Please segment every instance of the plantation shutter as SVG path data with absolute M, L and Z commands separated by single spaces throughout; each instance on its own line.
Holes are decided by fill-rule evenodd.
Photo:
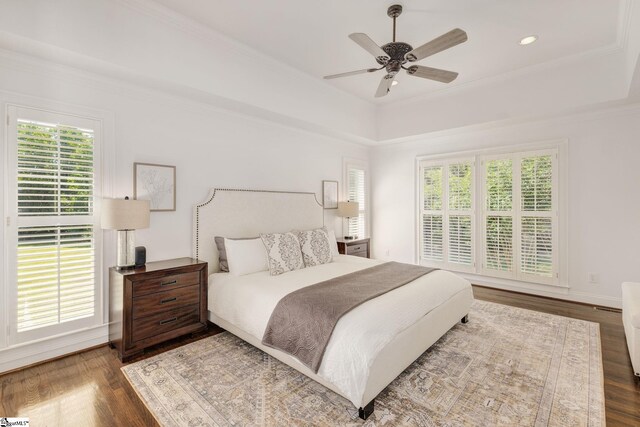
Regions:
M 14 320 L 16 333 L 28 335 L 33 338 L 64 331 L 68 324 L 85 319 L 93 320 L 97 314 L 97 270 L 96 234 L 98 227 L 95 205 L 96 191 L 97 152 L 95 143 L 97 122 L 85 120 L 96 127 L 80 127 L 70 124 L 84 119 L 15 108 L 10 111 L 13 126 L 10 130 L 15 138 L 14 164 L 15 188 L 15 214 L 16 220 L 14 264 L 15 268 L 15 307 Z
M 533 151 L 505 153 L 501 150 L 499 154 L 462 158 L 437 157 L 419 161 L 418 259 L 422 265 L 495 277 L 552 285 L 561 285 L 562 279 L 559 269 L 558 198 L 558 148 Z M 475 210 L 476 199 L 482 203 L 482 209 Z M 476 158 L 482 166 L 476 171 Z M 476 264 L 476 252 L 482 261 Z M 476 198 L 476 188 L 482 196 Z
M 359 216 L 355 218 L 350 218 L 348 222 L 348 234 L 352 236 L 356 235 L 360 237 L 364 237 L 367 235 L 366 230 L 366 172 L 364 168 L 352 165 L 348 165 L 347 170 L 347 182 L 348 200 L 352 202 L 359 202 Z
M 423 162 L 420 169 L 421 177 L 421 246 L 420 259 L 426 265 L 437 265 L 456 270 L 468 270 L 474 265 L 473 210 L 473 160 L 452 160 L 439 162 Z
M 17 331 L 20 332 L 51 325 L 94 315 L 95 252 L 92 225 L 85 226 L 29 227 L 20 227 L 18 237 L 18 306 Z
M 472 187 L 473 183 L 473 167 L 471 162 L 449 163 L 447 184 L 448 190 L 448 210 L 447 214 L 448 224 L 448 259 L 449 263 L 467 266 L 472 266 L 474 262 L 473 255 L 473 237 L 472 233 L 473 207 Z
M 443 201 L 443 165 L 436 165 L 422 168 L 423 200 L 422 223 L 422 259 L 428 261 L 434 261 L 439 262 L 444 260 L 444 231 L 443 224 L 444 220 Z
M 485 235 L 484 249 L 485 257 L 484 263 L 485 269 L 503 272 L 514 272 L 513 264 L 514 260 L 513 252 L 514 224 L 513 199 L 513 161 L 508 158 L 489 160 L 485 162 Z
M 520 269 L 521 273 L 551 278 L 553 274 L 553 223 L 554 219 L 553 208 L 553 156 L 549 154 L 522 158 L 521 163 L 521 245 L 520 256 L 521 260 Z

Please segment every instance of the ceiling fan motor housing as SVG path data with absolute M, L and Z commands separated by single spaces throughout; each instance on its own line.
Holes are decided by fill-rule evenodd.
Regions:
M 390 59 L 383 61 L 377 60 L 380 65 L 385 65 L 387 72 L 395 74 L 400 70 L 402 65 L 406 63 L 405 55 L 409 52 L 413 50 L 412 46 L 406 43 L 400 42 L 392 42 L 381 46 L 382 50 L 388 55 Z

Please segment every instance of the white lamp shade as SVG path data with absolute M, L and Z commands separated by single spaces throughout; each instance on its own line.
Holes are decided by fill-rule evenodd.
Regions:
M 101 225 L 103 229 L 126 230 L 132 230 L 145 228 L 149 228 L 150 216 L 150 204 L 148 200 L 103 199 L 101 213 Z
M 338 202 L 338 216 L 343 217 L 355 217 L 359 216 L 359 202 Z

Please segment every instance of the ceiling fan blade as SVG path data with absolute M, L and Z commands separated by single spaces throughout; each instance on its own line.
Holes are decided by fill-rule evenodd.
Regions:
M 332 75 L 324 76 L 324 79 L 331 79 L 349 76 L 373 72 L 380 70 L 380 68 L 371 68 L 367 69 L 359 70 L 354 71 L 336 74 Z
M 391 74 L 386 74 L 382 79 L 377 90 L 375 94 L 375 97 L 381 97 L 386 96 L 389 92 L 393 82 L 395 75 Z
M 350 40 L 351 39 L 364 49 L 366 50 L 379 60 L 385 64 L 390 58 L 369 36 L 363 33 L 353 33 L 349 35 Z
M 407 69 L 407 73 L 411 75 L 432 80 L 438 81 L 444 83 L 449 83 L 456 79 L 459 73 L 440 69 L 417 65 L 413 65 Z
M 407 53 L 404 57 L 409 61 L 414 62 L 455 46 L 468 40 L 466 32 L 457 28 L 447 33 L 440 36 Z

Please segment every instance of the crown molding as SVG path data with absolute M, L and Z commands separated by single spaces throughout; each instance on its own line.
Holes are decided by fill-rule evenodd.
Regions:
M 72 84 L 84 86 L 99 90 L 124 89 L 118 91 L 124 96 L 139 99 L 145 99 L 162 97 L 175 106 L 175 102 L 180 102 L 182 108 L 191 108 L 201 112 L 202 107 L 221 113 L 235 115 L 255 120 L 332 138 L 339 142 L 348 142 L 366 146 L 383 147 L 428 139 L 432 140 L 441 138 L 533 123 L 564 123 L 594 120 L 626 114 L 640 114 L 640 100 L 630 99 L 631 103 L 622 101 L 593 106 L 560 115 L 552 115 L 514 118 L 431 132 L 406 137 L 382 140 L 375 140 L 339 131 L 272 112 L 205 92 L 139 75 L 107 63 L 91 65 L 98 60 L 89 59 L 72 61 L 82 63 L 82 66 L 67 65 L 67 63 L 53 62 L 42 52 L 28 51 L 24 53 L 8 49 L 6 38 L 0 36 L 0 66 Z M 48 53 L 58 59 L 66 57 L 54 51 Z
M 376 141 L 368 138 L 274 112 L 252 105 L 175 83 L 136 73 L 124 68 L 65 50 L 0 32 L 0 66 L 19 71 L 34 74 L 48 80 L 89 87 L 97 90 L 118 91 L 122 96 L 146 100 L 165 99 L 174 109 L 178 102 L 182 108 L 193 109 L 199 111 L 203 108 L 225 114 L 230 114 L 257 121 L 305 132 L 312 135 L 328 137 L 340 143 L 353 143 L 366 146 L 374 145 Z
M 356 102 L 363 103 L 371 107 L 377 106 L 373 101 L 363 98 L 329 84 L 316 76 L 266 54 L 224 34 L 211 27 L 186 16 L 172 9 L 151 0 L 115 0 L 119 3 L 134 11 L 155 19 L 178 30 L 207 42 L 212 43 L 218 48 L 222 48 L 229 53 L 257 62 L 271 70 L 278 73 L 287 72 L 305 80 L 324 91 L 328 88 L 338 96 L 346 97 Z
M 374 148 L 387 148 L 393 146 L 429 140 L 430 141 L 457 136 L 483 132 L 526 125 L 533 125 L 566 124 L 597 121 L 609 118 L 630 115 L 640 115 L 640 100 L 629 99 L 624 101 L 618 101 L 599 104 L 560 114 L 552 114 L 540 116 L 531 116 L 507 119 L 436 131 L 394 139 L 387 139 L 376 144 Z
M 542 72 L 556 69 L 562 66 L 568 66 L 573 65 L 579 62 L 594 59 L 600 59 L 605 60 L 609 57 L 623 52 L 625 48 L 615 43 L 608 46 L 564 57 L 549 61 L 520 68 L 496 75 L 483 77 L 448 87 L 417 95 L 413 97 L 384 104 L 378 104 L 382 108 L 393 108 L 401 106 L 408 106 L 425 101 L 446 97 L 451 94 L 465 91 L 469 89 L 480 88 L 492 84 L 497 84 L 519 77 L 526 76 L 530 74 L 539 74 Z

